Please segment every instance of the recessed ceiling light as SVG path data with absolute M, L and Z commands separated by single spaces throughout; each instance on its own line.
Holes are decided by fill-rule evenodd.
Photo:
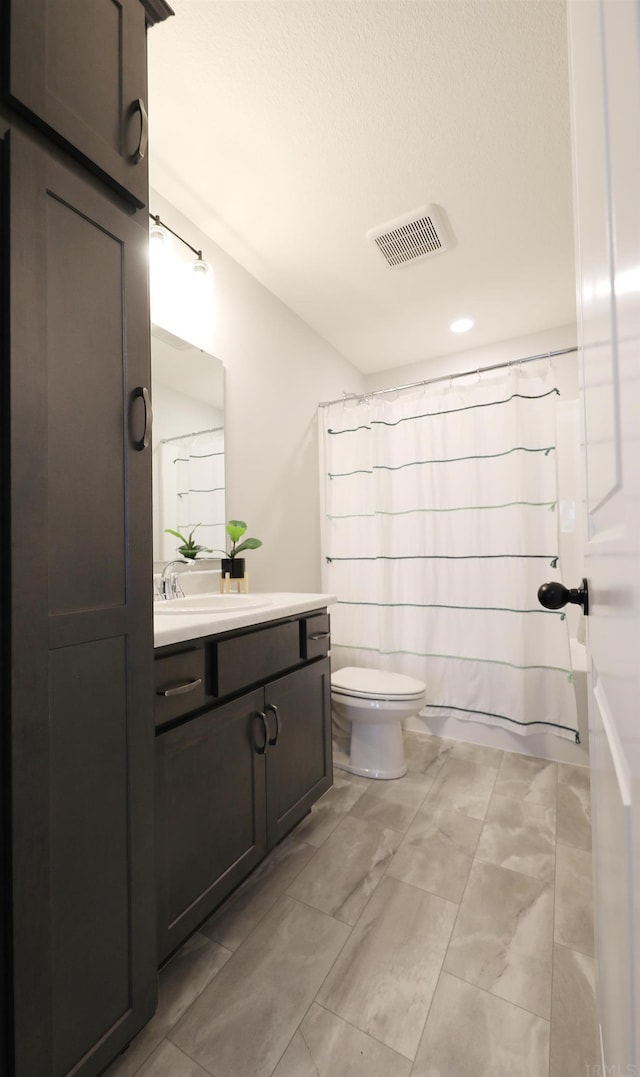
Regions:
M 474 325 L 473 319 L 468 318 L 461 318 L 450 324 L 450 330 L 455 333 L 463 333 L 469 331 Z

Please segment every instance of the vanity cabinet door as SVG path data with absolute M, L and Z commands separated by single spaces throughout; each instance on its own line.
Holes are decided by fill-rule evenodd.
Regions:
M 73 163 L 66 167 L 14 129 L 2 142 L 4 202 L 10 223 L 3 278 L 3 309 L 10 323 L 2 343 L 3 444 L 10 445 L 2 470 L 11 480 L 3 533 L 3 565 L 11 564 L 10 648 L 5 642 L 3 660 L 12 677 L 3 697 L 11 756 L 12 988 L 16 1077 L 97 1075 L 153 1014 L 156 1002 L 155 899 L 153 844 L 153 650 L 150 450 L 143 447 L 145 408 L 139 393 L 150 377 L 145 214 L 122 213 L 109 191 Z
M 261 860 L 266 851 L 265 794 L 265 725 L 261 715 L 264 701 L 262 688 L 167 731 L 158 733 L 156 740 L 157 857 L 158 882 L 159 954 L 161 962 L 174 950 Z
M 5 94 L 11 104 L 56 137 L 139 206 L 147 205 L 148 193 L 146 146 L 147 134 L 146 35 L 145 10 L 140 0 L 6 0 L 10 27 L 10 60 L 5 71 Z
M 271 739 L 267 751 L 267 827 L 269 848 L 279 842 L 309 810 L 313 803 L 332 785 L 331 719 L 330 702 L 330 660 L 326 657 L 267 685 L 265 692 L 265 710 Z

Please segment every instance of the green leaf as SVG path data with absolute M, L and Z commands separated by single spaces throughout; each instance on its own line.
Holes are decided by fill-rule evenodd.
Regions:
M 188 539 L 184 535 L 177 531 L 170 528 L 166 528 L 164 533 L 169 533 L 180 539 L 184 544 L 188 544 Z
M 241 551 L 257 549 L 262 546 L 262 541 L 255 538 L 248 538 L 235 548 L 234 552 L 234 556 L 237 556 Z
M 231 539 L 233 543 L 236 543 L 241 536 L 246 532 L 247 526 L 245 522 L 237 520 L 231 520 L 225 525 L 225 530 Z

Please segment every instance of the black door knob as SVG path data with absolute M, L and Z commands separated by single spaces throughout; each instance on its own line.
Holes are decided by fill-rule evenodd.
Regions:
M 569 589 L 557 581 L 543 584 L 539 589 L 537 595 L 539 601 L 546 609 L 557 610 L 563 607 L 568 603 L 579 604 L 583 606 L 585 616 L 589 613 L 588 579 L 583 578 L 581 587 L 576 589 Z

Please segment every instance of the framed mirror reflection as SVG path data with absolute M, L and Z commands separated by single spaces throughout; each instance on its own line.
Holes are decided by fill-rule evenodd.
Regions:
M 196 528 L 193 540 L 196 544 L 215 550 L 225 549 L 225 543 L 224 369 L 221 361 L 156 325 L 151 326 L 153 433 L 153 562 L 166 562 L 178 556 L 179 539 L 165 531 L 168 527 L 187 536 Z M 203 551 L 197 558 L 220 557 L 219 553 L 207 554 Z

